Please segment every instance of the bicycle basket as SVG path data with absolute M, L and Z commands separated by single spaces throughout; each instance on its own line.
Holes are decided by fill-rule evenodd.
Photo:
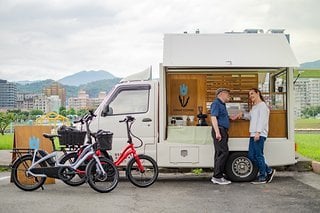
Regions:
M 96 135 L 96 139 L 98 144 L 99 144 L 101 150 L 112 150 L 112 141 L 113 133 L 109 131 L 107 131 L 99 130 Z
M 83 145 L 85 139 L 86 133 L 85 131 L 81 131 L 74 128 L 65 126 L 61 126 L 57 131 L 57 132 L 59 136 L 59 141 L 60 145 L 73 146 L 78 146 Z

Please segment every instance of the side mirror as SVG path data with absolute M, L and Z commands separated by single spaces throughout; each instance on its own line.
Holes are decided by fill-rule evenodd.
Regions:
M 108 115 L 112 115 L 113 113 L 113 111 L 112 106 L 111 108 L 108 104 L 103 110 L 101 115 L 104 117 Z

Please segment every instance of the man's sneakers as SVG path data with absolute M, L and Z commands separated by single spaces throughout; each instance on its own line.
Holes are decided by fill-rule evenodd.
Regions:
M 272 180 L 276 172 L 275 168 L 274 170 L 273 168 L 269 174 L 268 172 L 266 179 L 268 184 L 269 183 L 272 181 Z
M 214 184 L 225 185 L 231 184 L 231 181 L 227 180 L 223 177 L 222 178 L 218 178 L 212 177 L 211 180 Z
M 256 180 L 250 183 L 255 184 L 261 184 L 270 183 L 272 180 L 276 172 L 276 170 L 274 169 L 272 169 L 269 174 L 268 172 L 266 178 L 259 178 Z
M 257 184 L 255 185 L 259 184 L 263 184 L 267 183 L 267 180 L 265 179 L 260 178 L 256 179 L 257 180 L 250 182 L 253 184 Z

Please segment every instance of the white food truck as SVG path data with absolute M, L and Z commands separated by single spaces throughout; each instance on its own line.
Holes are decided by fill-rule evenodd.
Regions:
M 113 149 L 111 153 L 114 159 L 118 157 L 127 140 L 126 126 L 118 122 L 128 115 L 134 116 L 136 120 L 132 127 L 132 132 L 143 140 L 144 146 L 139 148 L 139 152 L 152 156 L 157 162 L 159 167 L 174 168 L 213 168 L 214 151 L 211 132 L 210 106 L 215 97 L 215 90 L 220 87 L 225 87 L 231 89 L 231 101 L 227 105 L 228 112 L 232 114 L 242 110 L 250 110 L 252 104 L 248 98 L 248 91 L 252 88 L 258 88 L 262 91 L 267 103 L 270 107 L 269 136 L 265 144 L 265 154 L 267 162 L 270 166 L 290 165 L 295 163 L 294 120 L 293 69 L 299 65 L 292 51 L 286 36 L 282 33 L 231 33 L 227 34 L 164 34 L 164 43 L 163 62 L 160 66 L 160 80 L 152 80 L 150 69 L 125 78 L 111 90 L 96 111 L 97 117 L 91 124 L 92 130 L 103 129 L 113 132 Z M 231 121 L 229 132 L 229 146 L 230 154 L 225 171 L 231 181 L 249 181 L 256 177 L 257 169 L 247 157 L 249 134 L 249 121 L 245 120 Z

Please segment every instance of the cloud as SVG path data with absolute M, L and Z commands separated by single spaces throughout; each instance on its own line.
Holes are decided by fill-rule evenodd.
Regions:
M 162 60 L 163 33 L 182 33 L 186 31 L 193 34 L 196 29 L 200 29 L 200 33 L 223 33 L 229 31 L 242 31 L 247 28 L 260 28 L 266 30 L 273 28 L 284 28 L 291 36 L 291 45 L 300 63 L 319 59 L 320 42 L 318 38 L 320 29 L 318 9 L 320 2 L 316 0 L 297 1 L 283 0 L 257 0 L 227 0 L 223 1 L 213 0 L 164 0 L 160 1 L 150 0 L 131 1 L 127 0 L 108 1 L 98 0 L 71 0 L 67 1 L 57 0 L 46 1 L 40 0 L 1 0 L 0 5 L 0 78 L 11 80 L 34 80 L 51 78 L 56 80 L 79 71 L 99 69 L 107 70 L 120 77 L 142 70 L 151 65 L 156 71 Z

